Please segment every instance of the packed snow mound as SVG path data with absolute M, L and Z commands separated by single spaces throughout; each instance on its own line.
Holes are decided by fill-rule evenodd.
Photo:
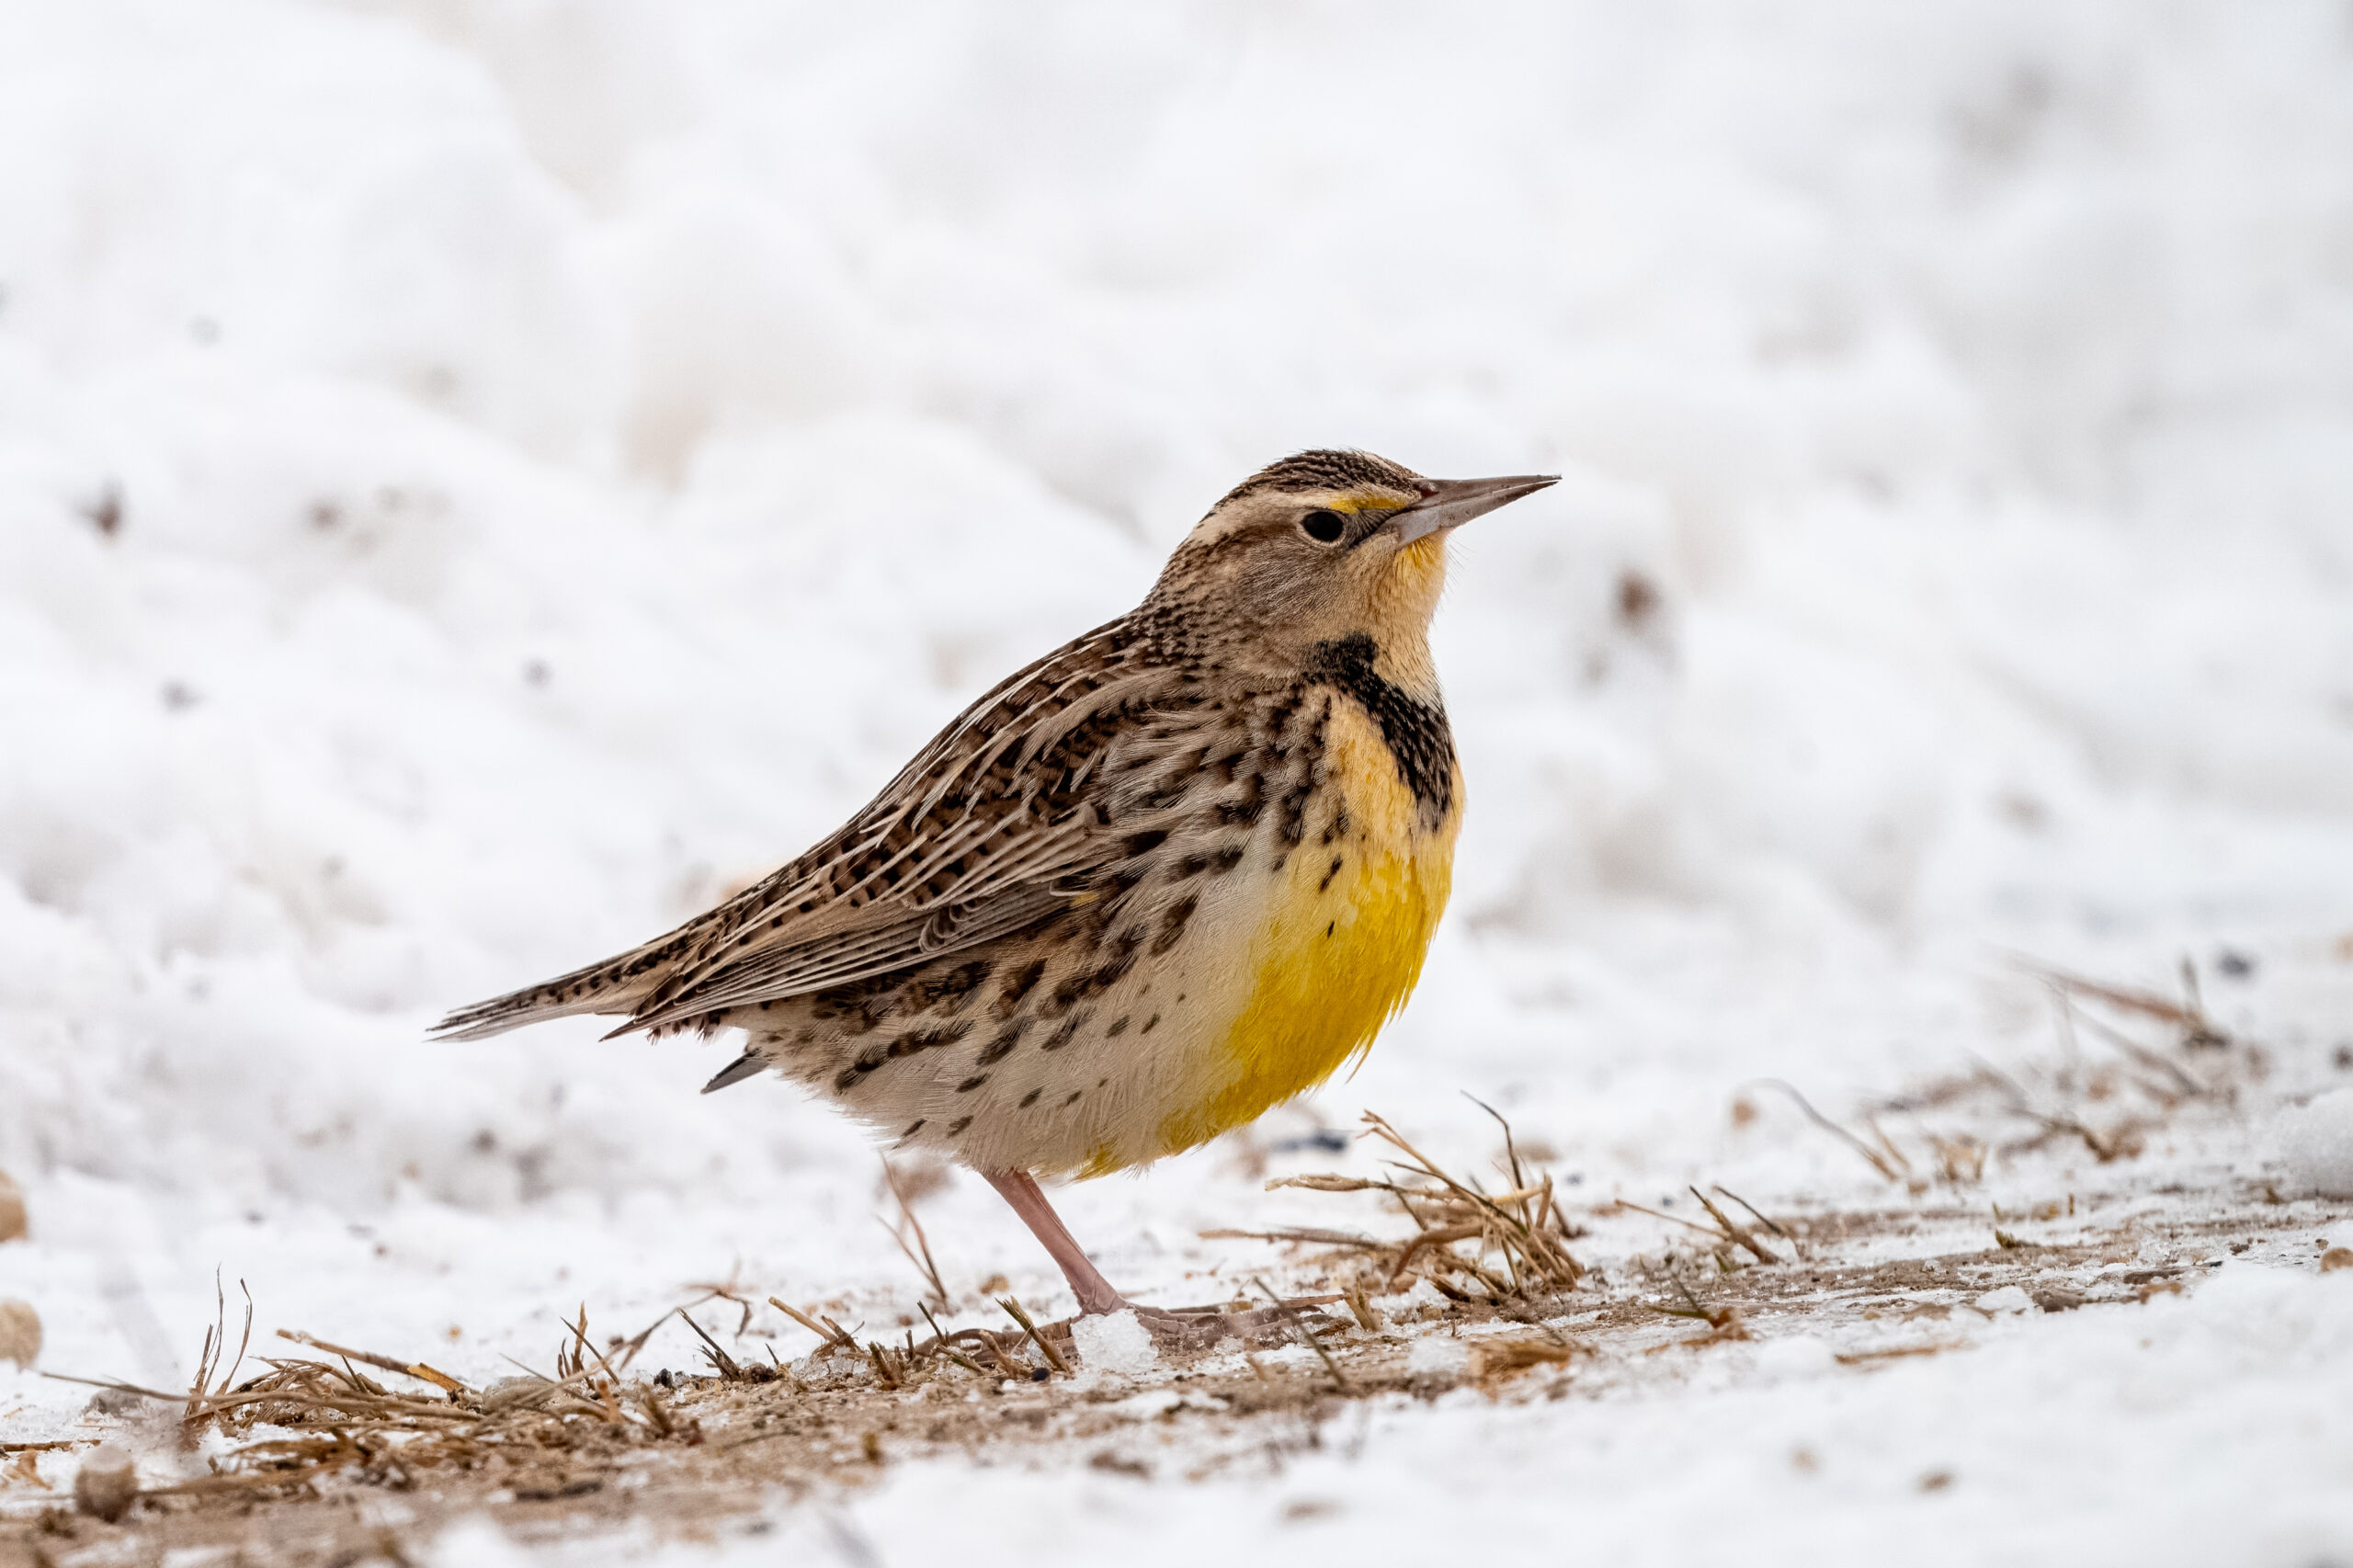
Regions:
M 2353 1199 L 2353 1090 L 2336 1089 L 2316 1096 L 2305 1104 L 2284 1110 L 2279 1117 L 2275 1131 L 2276 1148 L 2293 1190 L 2335 1199 Z
M 1114 1313 L 1082 1316 L 1072 1322 L 1072 1332 L 1082 1368 L 1088 1372 L 1114 1378 L 1139 1378 L 1157 1369 L 1161 1360 L 1152 1335 L 1133 1310 Z

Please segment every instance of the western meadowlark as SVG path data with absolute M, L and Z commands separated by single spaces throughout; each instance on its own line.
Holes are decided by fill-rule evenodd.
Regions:
M 1188 1150 L 1320 1084 L 1363 1050 L 1411 992 L 1446 901 L 1464 789 L 1427 639 L 1452 528 L 1554 483 L 1552 475 L 1438 483 L 1365 452 L 1316 449 L 1275 462 L 1228 493 L 1182 541 L 1141 606 L 1010 676 L 968 708 L 844 827 L 762 881 L 644 946 L 539 985 L 451 1013 L 436 1032 L 463 1040 L 575 1013 L 625 1017 L 617 1033 L 744 1029 L 749 1043 L 706 1094 L 774 1067 L 882 1131 L 893 1147 L 935 1149 L 977 1170 L 1007 1199 L 1063 1270 L 1083 1313 L 1127 1309 L 1048 1205 L 1035 1175 L 1097 1176 Z

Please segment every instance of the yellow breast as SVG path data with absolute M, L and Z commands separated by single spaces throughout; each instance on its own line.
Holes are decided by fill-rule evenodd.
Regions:
M 1168 1119 L 1161 1131 L 1169 1153 L 1188 1148 L 1251 1119 L 1323 1082 L 1364 1049 L 1409 995 L 1447 901 L 1461 798 L 1459 777 L 1452 808 L 1435 828 L 1426 824 L 1377 728 L 1350 705 L 1335 704 L 1328 778 L 1346 808 L 1346 829 L 1326 845 L 1313 833 L 1271 875 L 1278 880 L 1259 929 L 1240 962 L 1253 978 L 1231 1027 L 1202 1065 L 1199 1099 Z

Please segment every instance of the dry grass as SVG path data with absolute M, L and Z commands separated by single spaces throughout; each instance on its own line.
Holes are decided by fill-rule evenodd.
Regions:
M 1361 1327 L 1376 1327 L 1368 1297 L 1376 1279 L 1381 1294 L 1392 1293 L 1412 1278 L 1426 1278 L 1449 1300 L 1495 1306 L 1548 1301 L 1576 1289 L 1586 1271 L 1566 1245 L 1575 1237 L 1556 1199 L 1552 1177 L 1530 1178 L 1506 1119 L 1483 1105 L 1502 1127 L 1507 1190 L 1490 1194 L 1474 1176 L 1457 1176 L 1423 1153 L 1385 1119 L 1367 1111 L 1365 1134 L 1404 1156 L 1383 1162 L 1398 1174 L 1396 1178 L 1365 1178 L 1326 1174 L 1286 1177 L 1267 1184 L 1269 1189 L 1290 1187 L 1330 1193 L 1378 1192 L 1388 1197 L 1414 1229 L 1404 1236 L 1382 1239 L 1348 1232 L 1315 1229 L 1268 1231 L 1211 1230 L 1204 1237 L 1302 1243 L 1357 1253 L 1368 1266 L 1342 1295 Z
M 1737 1221 L 1696 1186 L 1687 1187 L 1713 1222 L 1705 1225 L 1620 1199 L 1603 1206 L 1597 1213 L 1637 1212 L 1707 1237 L 1711 1243 L 1710 1251 L 1720 1271 L 1728 1273 L 1740 1266 L 1742 1253 L 1759 1264 L 1775 1265 L 1787 1261 L 1761 1242 L 1750 1228 Z M 1793 1258 L 1803 1255 L 1802 1243 L 1787 1228 L 1758 1211 L 1745 1200 L 1718 1184 L 1716 1193 L 1747 1211 L 1758 1226 L 1788 1242 Z
M 1772 1078 L 1749 1086 L 1783 1095 L 1813 1123 L 1853 1151 L 1881 1177 L 1917 1195 L 1938 1187 L 1970 1187 L 1983 1180 L 1989 1157 L 2018 1157 L 2060 1142 L 2078 1144 L 2102 1165 L 2134 1160 L 2182 1112 L 2200 1108 L 2227 1110 L 2269 1074 L 2269 1053 L 2259 1042 L 2230 1034 L 2206 1012 L 2194 965 L 2181 961 L 2182 998 L 2078 975 L 2019 957 L 2014 963 L 2045 988 L 2052 1006 L 2052 1050 L 2046 1055 L 2007 1070 L 1979 1059 L 1966 1073 L 1939 1077 L 1904 1094 L 1865 1103 L 1855 1114 L 1860 1131 L 1821 1112 L 1795 1085 Z M 1734 1104 L 1735 1121 L 1754 1119 L 1755 1107 L 1745 1093 Z M 1907 1136 L 1890 1135 L 1887 1119 L 1907 1123 Z
M 485 1508 L 526 1540 L 648 1521 L 666 1532 L 701 1534 L 773 1506 L 778 1487 L 797 1497 L 862 1486 L 900 1461 L 1025 1449 L 1047 1465 L 1088 1463 L 1156 1483 L 1250 1468 L 1305 1446 L 1347 1405 L 1364 1399 L 1429 1399 L 1467 1385 L 1499 1399 L 1609 1398 L 1622 1389 L 1686 1376 L 1689 1360 L 1798 1331 L 1828 1339 L 1849 1375 L 1872 1375 L 1928 1357 L 1969 1353 L 1960 1327 L 1984 1291 L 2017 1283 L 2056 1310 L 2128 1303 L 2180 1288 L 2203 1257 L 2268 1233 L 2322 1267 L 2309 1239 L 2332 1215 L 2236 1189 L 2177 1195 L 2154 1218 L 2143 1189 L 2081 1195 L 2078 1216 L 2015 1221 L 2052 1233 L 2028 1248 L 1992 1242 L 1981 1205 L 1778 1216 L 1779 1231 L 1742 1221 L 1781 1262 L 1757 1263 L 1717 1229 L 1666 1255 L 1619 1257 L 1607 1282 L 1587 1269 L 1575 1291 L 1536 1302 L 1472 1288 L 1432 1307 L 1370 1296 L 1376 1330 L 1295 1328 L 1304 1352 L 1168 1355 L 1157 1385 L 1182 1396 L 1178 1407 L 1141 1415 L 1120 1403 L 1130 1390 L 1063 1375 L 1046 1355 L 1052 1325 L 1018 1321 L 862 1345 L 821 1313 L 797 1312 L 824 1341 L 793 1369 L 752 1358 L 703 1322 L 705 1372 L 649 1380 L 630 1365 L 633 1342 L 602 1347 L 576 1312 L 545 1369 L 445 1389 L 423 1363 L 301 1335 L 302 1355 L 263 1358 L 261 1372 L 212 1369 L 201 1390 L 127 1389 L 188 1435 L 213 1424 L 229 1442 L 199 1476 L 151 1488 L 119 1525 L 74 1515 L 64 1494 L 14 1528 L 63 1568 L 137 1536 L 148 1559 L 170 1547 L 235 1546 L 253 1562 L 325 1563 L 408 1550 L 439 1521 Z M 1458 1371 L 1414 1372 L 1406 1363 L 1415 1343 L 1459 1336 L 1468 1350 Z M 2117 1268 L 2154 1242 L 2178 1252 L 2180 1263 Z M 397 1528 L 352 1503 L 372 1495 L 404 1509 Z M 1347 1254 L 1388 1267 L 1404 1243 Z M 1506 1284 L 1510 1271 L 1492 1254 L 1480 1267 Z M 0 1514 L 0 1563 L 7 1563 L 11 1525 Z M 1727 1274 L 1714 1261 L 1720 1250 L 1748 1260 Z
M 424 1364 L 338 1346 L 306 1334 L 280 1331 L 279 1338 L 330 1352 L 334 1358 L 258 1358 L 269 1370 L 232 1386 L 226 1377 L 208 1388 L 216 1359 L 211 1337 L 190 1391 L 181 1395 L 111 1381 L 98 1385 L 116 1393 L 178 1404 L 184 1444 L 215 1425 L 234 1445 L 210 1463 L 211 1473 L 153 1490 L 151 1494 L 202 1496 L 313 1492 L 330 1476 L 403 1491 L 429 1471 L 476 1472 L 516 1483 L 517 1495 L 560 1491 L 566 1483 L 545 1479 L 566 1455 L 701 1440 L 694 1423 L 673 1418 L 665 1391 L 642 1380 L 625 1383 L 620 1367 L 589 1341 L 585 1309 L 556 1353 L 553 1377 L 529 1370 L 477 1389 Z M 358 1369 L 362 1365 L 413 1381 L 424 1389 L 395 1388 Z M 621 1354 L 621 1368 L 646 1335 L 642 1335 Z
M 302 1354 L 252 1358 L 252 1304 L 232 1351 L 224 1293 L 187 1391 L 98 1385 L 158 1411 L 187 1455 L 211 1431 L 203 1473 L 150 1488 L 119 1525 L 77 1516 L 51 1481 L 70 1437 L 0 1449 L 0 1566 L 19 1541 L 42 1562 L 99 1562 L 135 1533 L 143 1562 L 175 1547 L 231 1546 L 256 1562 L 409 1562 L 403 1540 L 460 1513 L 492 1508 L 509 1530 L 552 1539 L 634 1518 L 690 1535 L 773 1506 L 775 1494 L 860 1486 L 895 1463 L 1020 1446 L 1056 1462 L 1155 1483 L 1211 1475 L 1315 1444 L 1324 1423 L 1356 1400 L 1431 1398 L 1467 1385 L 1497 1399 L 1607 1398 L 1755 1341 L 1799 1331 L 1830 1340 L 1837 1365 L 1860 1377 L 1970 1348 L 1959 1333 L 1985 1292 L 2015 1283 L 2044 1312 L 2120 1305 L 2177 1290 L 2225 1247 L 2302 1248 L 2343 1212 L 2244 1180 L 2197 1191 L 2131 1177 L 2139 1138 L 2195 1109 L 2223 1113 L 2264 1069 L 2261 1048 L 2217 1029 L 2200 1006 L 2042 971 L 2054 998 L 2055 1055 L 2006 1072 L 1984 1065 L 1831 1119 L 1790 1088 L 1792 1100 L 1899 1192 L 1881 1207 L 1829 1211 L 1776 1196 L 1769 1213 L 1720 1184 L 1693 1184 L 1691 1218 L 1622 1201 L 1570 1212 L 1506 1120 L 1491 1180 L 1447 1168 L 1379 1115 L 1361 1132 L 1384 1156 L 1381 1176 L 1302 1176 L 1269 1186 L 1377 1199 L 1394 1233 L 1333 1228 L 1212 1232 L 1308 1247 L 1298 1269 L 1333 1274 L 1347 1319 L 1319 1319 L 1261 1281 L 1270 1335 L 1299 1349 L 1164 1346 L 1159 1384 L 1182 1401 L 1141 1416 L 1079 1367 L 1067 1325 L 1041 1322 L 1007 1293 L 999 1322 L 943 1327 L 949 1293 L 915 1210 L 922 1174 L 885 1173 L 883 1187 L 929 1334 L 863 1341 L 821 1309 L 766 1299 L 819 1344 L 792 1368 L 745 1349 L 760 1296 L 730 1281 L 707 1288 L 633 1336 L 597 1342 L 579 1308 L 544 1364 L 475 1386 L 419 1360 L 291 1332 L 278 1336 Z M 1995 1210 L 1965 1195 L 1993 1164 L 2025 1161 L 2063 1140 L 2091 1153 L 2097 1179 L 2029 1206 Z M 701 1370 L 649 1379 L 632 1368 L 651 1335 L 674 1315 L 699 1340 Z M 1412 1346 L 1435 1335 L 1465 1342 L 1459 1371 L 1411 1371 Z M 349 1505 L 367 1496 L 399 1501 L 411 1523 L 386 1527 Z M 2353 1252 L 2310 1249 L 2309 1267 L 2353 1267 Z

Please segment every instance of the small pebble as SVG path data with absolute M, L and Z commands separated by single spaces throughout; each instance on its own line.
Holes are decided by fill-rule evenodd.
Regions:
M 28 1213 L 21 1188 L 5 1171 L 0 1171 L 0 1243 L 21 1239 L 28 1235 Z
M 0 1299 L 0 1362 L 11 1362 L 20 1368 L 32 1366 L 37 1359 L 42 1344 L 42 1324 L 31 1304 L 19 1300 Z
M 131 1454 L 113 1443 L 105 1443 L 95 1449 L 84 1461 L 76 1473 L 74 1489 L 76 1506 L 83 1512 L 109 1522 L 119 1520 L 135 1501 L 140 1491 Z

